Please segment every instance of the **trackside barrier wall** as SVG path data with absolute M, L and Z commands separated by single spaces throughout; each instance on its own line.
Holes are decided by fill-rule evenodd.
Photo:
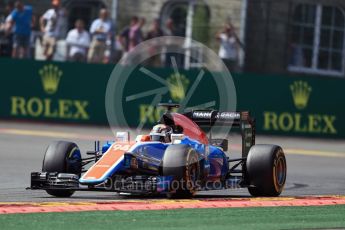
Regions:
M 108 81 L 114 65 L 96 65 L 92 64 L 47 62 L 23 60 L 0 59 L 0 101 L 1 105 L 0 114 L 0 119 L 29 120 L 104 125 L 108 124 L 105 108 L 105 94 Z M 246 74 L 232 74 L 237 92 L 237 110 L 250 110 L 257 121 L 257 133 L 291 135 L 336 138 L 345 138 L 345 79 L 340 78 Z M 123 77 L 126 82 L 122 91 L 117 94 L 114 103 L 122 103 L 123 111 L 115 111 L 123 114 L 128 125 L 132 127 L 149 127 L 157 122 L 163 110 L 158 109 L 151 105 L 155 95 L 141 96 L 143 92 L 164 88 L 162 84 L 147 76 L 138 67 L 127 77 Z M 198 74 L 199 70 L 182 71 L 176 75 L 172 69 L 148 69 L 169 83 L 165 91 L 159 91 L 161 101 L 167 101 L 180 102 L 185 99 Z M 209 71 L 204 76 L 188 103 L 190 107 L 197 105 L 205 104 L 217 108 L 221 102 L 220 98 L 225 94 L 217 86 Z

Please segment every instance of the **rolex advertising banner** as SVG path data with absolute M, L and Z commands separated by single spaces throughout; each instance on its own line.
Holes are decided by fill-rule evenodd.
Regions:
M 19 60 L 1 59 L 0 62 L 1 75 L 0 79 L 1 87 L 0 95 L 1 109 L 1 119 L 15 119 L 45 121 L 56 122 L 64 122 L 98 124 L 106 124 L 106 118 L 104 106 L 104 92 L 106 87 L 107 81 L 113 67 L 101 65 L 84 65 L 69 63 L 51 63 L 25 60 L 21 61 Z
M 238 110 L 247 109 L 251 110 L 257 121 L 257 129 L 258 133 L 308 136 L 320 136 L 334 138 L 338 137 L 345 138 L 345 103 L 340 96 L 345 85 L 345 79 L 341 79 L 326 77 L 305 77 L 283 76 L 251 75 L 243 74 L 236 76 L 238 105 Z
M 219 81 L 218 73 L 211 73 L 205 70 L 175 71 L 171 69 L 157 69 L 138 67 L 129 73 L 123 72 L 110 99 L 106 99 L 107 85 L 114 67 L 113 65 L 96 65 L 76 63 L 53 63 L 22 60 L 0 59 L 1 74 L 0 81 L 1 85 L 0 98 L 1 107 L 0 118 L 7 120 L 30 120 L 69 123 L 107 125 L 109 121 L 114 125 L 123 126 L 127 125 L 133 128 L 149 128 L 157 122 L 164 110 L 155 106 L 159 101 L 181 103 L 188 110 L 196 108 L 249 110 L 256 119 L 256 132 L 262 134 L 283 135 L 314 136 L 332 138 L 345 138 L 345 103 L 341 95 L 345 87 L 345 79 L 322 77 L 308 77 L 261 75 L 251 74 L 233 74 L 230 83 Z M 107 117 L 107 106 L 115 106 L 115 113 Z

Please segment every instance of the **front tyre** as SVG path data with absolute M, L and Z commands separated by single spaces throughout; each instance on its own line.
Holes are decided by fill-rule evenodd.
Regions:
M 63 141 L 57 141 L 49 145 L 47 149 L 43 160 L 42 171 L 43 172 L 69 173 L 78 175 L 80 178 L 82 168 L 81 161 L 81 156 L 80 151 L 78 147 L 75 143 Z M 69 197 L 75 192 L 70 190 L 64 190 L 50 189 L 45 191 L 52 196 L 61 197 Z
M 274 145 L 254 145 L 249 151 L 246 163 L 247 174 L 250 185 L 248 189 L 249 193 L 253 196 L 257 197 L 258 196 L 279 196 L 283 190 L 285 184 L 287 172 L 286 159 L 283 151 L 281 147 Z
M 170 192 L 168 194 L 168 198 L 188 198 L 193 196 L 197 188 L 198 183 L 200 178 L 200 166 L 197 152 L 192 148 L 187 145 L 170 145 L 166 150 L 163 159 L 162 172 L 163 176 L 174 176 L 174 180 L 171 184 Z

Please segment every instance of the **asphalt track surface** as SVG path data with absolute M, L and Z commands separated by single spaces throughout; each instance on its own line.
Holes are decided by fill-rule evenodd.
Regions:
M 45 149 L 53 140 L 72 140 L 78 144 L 82 152 L 93 149 L 95 139 L 105 140 L 112 139 L 113 135 L 108 127 L 97 127 L 32 123 L 21 123 L 0 121 L 0 202 L 44 202 L 69 201 L 110 201 L 122 199 L 144 199 L 140 197 L 125 196 L 107 192 L 77 192 L 70 198 L 54 198 L 48 195 L 43 191 L 36 191 L 26 190 L 30 182 L 30 171 L 40 171 Z M 329 140 L 305 138 L 278 137 L 268 136 L 257 136 L 257 143 L 276 144 L 282 146 L 286 154 L 288 168 L 287 183 L 282 196 L 290 197 L 294 196 L 327 195 L 345 195 L 345 140 Z M 250 197 L 246 189 L 210 191 L 197 193 L 196 198 L 215 198 Z M 229 156 L 237 156 L 240 148 L 240 138 L 235 136 L 230 138 Z

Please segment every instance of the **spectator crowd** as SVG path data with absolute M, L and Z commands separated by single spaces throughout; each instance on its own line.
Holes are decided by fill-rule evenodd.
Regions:
M 46 60 L 53 60 L 57 47 L 57 43 L 61 40 L 65 41 L 66 50 L 65 55 L 65 60 L 75 62 L 104 63 L 115 63 L 124 55 L 126 55 L 134 49 L 142 41 L 166 35 L 173 36 L 181 36 L 181 32 L 174 24 L 172 19 L 166 20 L 164 32 L 161 27 L 161 23 L 159 19 L 154 19 L 147 34 L 144 34 L 142 29 L 146 22 L 144 18 L 132 17 L 130 23 L 121 31 L 116 35 L 115 30 L 115 23 L 111 20 L 107 9 L 101 9 L 99 13 L 99 17 L 92 21 L 89 30 L 85 27 L 85 22 L 81 19 L 77 19 L 74 23 L 74 27 L 65 34 L 63 21 L 66 20 L 67 12 L 61 5 L 60 0 L 51 0 L 51 8 L 38 18 L 33 15 L 33 7 L 26 5 L 21 1 L 9 2 L 6 7 L 7 16 L 0 25 L 0 56 L 10 56 L 14 58 L 35 58 L 37 43 L 41 46 L 42 53 L 41 56 Z M 231 66 L 236 64 L 238 59 L 239 41 L 232 26 L 228 24 L 215 36 L 220 45 L 219 55 L 225 62 Z M 161 57 L 157 55 L 150 60 L 150 65 L 155 66 L 162 66 L 162 62 Z M 183 57 L 176 57 L 178 64 L 182 65 L 183 61 Z M 165 66 L 170 66 L 166 62 Z

